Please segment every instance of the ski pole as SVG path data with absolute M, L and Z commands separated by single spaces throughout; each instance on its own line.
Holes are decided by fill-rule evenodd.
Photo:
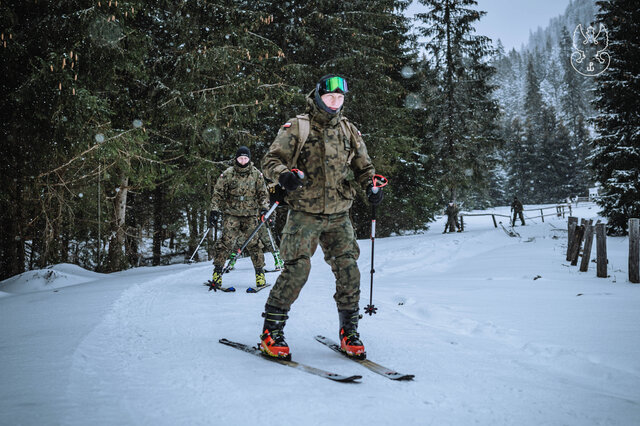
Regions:
M 212 228 L 208 227 L 207 227 L 206 231 L 193 253 L 191 257 L 187 262 L 187 263 L 191 263 L 192 262 L 194 257 L 202 243 L 208 234 L 210 229 Z
M 269 226 L 267 223 L 266 227 L 267 231 L 270 241 L 274 254 L 277 251 L 271 231 Z
M 251 240 L 265 223 L 266 221 L 275 210 L 279 204 L 277 200 L 272 207 L 260 218 L 260 222 L 250 235 L 242 245 L 236 252 L 231 255 L 237 259 L 240 257 L 242 253 Z M 233 257 L 230 256 L 225 265 L 223 269 L 222 273 L 226 273 L 230 268 L 230 264 Z
M 275 245 L 273 237 L 270 228 L 270 227 L 267 223 L 266 227 L 272 247 L 275 266 L 276 269 L 282 269 L 281 260 L 279 256 L 279 251 Z
M 370 283 L 370 303 L 363 311 L 371 316 L 377 312 L 377 308 L 372 304 L 373 286 L 373 276 L 375 272 L 374 265 L 374 249 L 375 239 L 376 217 L 376 205 L 372 205 L 371 234 L 371 268 L 370 275 L 371 273 Z M 378 175 L 374 175 L 372 179 L 373 180 L 372 193 L 376 194 L 381 188 L 387 185 L 388 181 L 384 176 Z

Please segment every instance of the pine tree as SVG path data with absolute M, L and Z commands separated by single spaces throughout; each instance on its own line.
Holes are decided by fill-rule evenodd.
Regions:
M 608 219 L 608 233 L 615 235 L 621 235 L 627 233 L 628 219 L 634 217 L 640 217 L 640 118 L 638 114 L 640 107 L 640 52 L 637 47 L 640 43 L 640 8 L 635 0 L 618 0 L 616 1 L 598 1 L 597 4 L 601 9 L 597 19 L 604 24 L 609 32 L 610 67 L 597 78 L 597 96 L 595 104 L 598 113 L 594 120 L 598 134 L 594 142 L 593 164 L 598 180 L 602 184 L 599 205 L 603 208 L 602 212 Z
M 409 34 L 409 20 L 401 13 L 410 2 L 405 0 L 364 0 L 311 2 L 292 0 L 282 6 L 273 2 L 259 1 L 252 3 L 253 7 L 263 10 L 272 17 L 271 24 L 260 29 L 259 35 L 282 48 L 284 59 L 279 73 L 284 85 L 292 90 L 290 98 L 278 103 L 274 112 L 276 117 L 265 116 L 263 125 L 272 133 L 267 139 L 267 146 L 274 138 L 280 125 L 287 119 L 304 111 L 305 105 L 304 97 L 312 90 L 320 77 L 331 72 L 347 78 L 349 88 L 343 113 L 361 130 L 369 153 L 378 172 L 386 176 L 391 183 L 385 190 L 385 205 L 410 205 L 405 209 L 380 209 L 379 234 L 384 235 L 404 229 L 423 229 L 433 214 L 432 191 L 422 178 L 419 163 L 415 161 L 416 132 L 411 119 L 415 110 L 406 106 L 406 99 L 410 95 L 408 87 L 414 84 L 417 72 Z M 370 224 L 370 207 L 360 192 L 352 210 L 352 216 L 358 235 L 367 235 Z M 403 77 L 402 72 L 406 67 L 411 68 L 411 78 Z
M 274 70 L 283 57 L 281 49 L 255 33 L 271 22 L 271 17 L 258 9 L 252 13 L 243 2 L 190 2 L 186 3 L 166 2 L 154 12 L 162 17 L 159 24 L 155 19 L 147 22 L 141 27 L 150 37 L 151 48 L 147 62 L 154 64 L 153 80 L 139 96 L 152 101 L 143 111 L 149 119 L 150 142 L 161 155 L 162 162 L 161 171 L 147 195 L 153 204 L 153 264 L 160 264 L 161 246 L 170 235 L 177 234 L 183 226 L 188 225 L 190 232 L 188 252 L 195 249 L 196 237 L 204 231 L 204 221 L 200 219 L 206 214 L 216 176 L 230 164 L 230 159 L 239 145 L 247 145 L 254 153 L 254 160 L 258 158 L 264 135 L 264 127 L 259 124 L 262 111 L 272 110 L 284 92 Z M 182 212 L 189 220 L 182 220 Z
M 440 176 L 447 193 L 443 198 L 451 200 L 486 187 L 490 177 L 490 171 L 494 169 L 494 152 L 499 143 L 497 126 L 498 106 L 491 96 L 494 87 L 488 82 L 496 70 L 486 62 L 492 52 L 488 37 L 473 35 L 473 24 L 485 13 L 469 8 L 478 4 L 473 0 L 423 0 L 419 2 L 429 7 L 429 12 L 417 15 L 425 26 L 420 30 L 427 39 L 425 46 L 439 80 L 437 104 L 433 111 L 436 130 L 432 135 L 438 147 L 439 167 Z
M 154 235 L 154 262 L 159 264 L 163 246 L 168 238 L 178 251 L 187 249 L 180 233 L 188 225 L 190 250 L 195 248 L 195 236 L 204 232 L 206 211 L 215 180 L 239 145 L 250 146 L 256 166 L 283 122 L 304 107 L 304 97 L 321 75 L 332 72 L 344 75 L 351 86 L 344 112 L 362 131 L 376 168 L 393 183 L 385 190 L 386 203 L 400 208 L 380 209 L 380 235 L 424 228 L 434 213 L 434 153 L 425 133 L 431 126 L 415 125 L 415 118 L 427 114 L 417 100 L 422 77 L 433 75 L 431 67 L 422 68 L 416 59 L 408 19 L 401 14 L 409 0 L 303 2 L 292 0 L 284 5 L 258 0 L 172 2 L 131 0 L 92 3 L 89 7 L 81 0 L 64 2 L 1 2 L 4 51 L 2 93 L 6 108 L 2 108 L 2 148 L 8 160 L 2 164 L 0 210 L 3 232 L 0 238 L 0 258 L 3 274 L 68 260 L 89 268 L 116 270 L 139 263 L 143 235 Z M 359 234 L 368 232 L 370 206 L 360 194 L 352 212 Z
M 526 140 L 525 137 L 525 128 L 519 119 L 515 118 L 512 122 L 507 125 L 504 136 L 506 141 L 505 147 L 506 151 L 506 159 L 505 163 L 508 171 L 507 188 L 507 199 L 511 199 L 514 195 L 522 197 L 525 192 L 525 188 L 529 185 L 525 185 L 526 173 L 528 165 L 528 156 L 524 150 Z
M 3 130 L 11 144 L 6 150 L 11 170 L 6 170 L 21 187 L 6 201 L 10 233 L 8 237 L 22 242 L 17 253 L 2 249 L 3 254 L 14 254 L 20 264 L 13 263 L 12 270 L 24 268 L 25 241 L 30 241 L 29 268 L 66 260 L 71 240 L 78 244 L 97 239 L 95 216 L 87 218 L 85 207 L 103 203 L 88 204 L 84 194 L 94 200 L 95 186 L 87 183 L 98 178 L 99 164 L 109 164 L 104 170 L 121 167 L 127 161 L 124 153 L 136 153 L 140 159 L 140 144 L 143 138 L 141 129 L 131 130 L 131 120 L 126 130 L 113 120 L 115 108 L 123 108 L 130 103 L 125 92 L 113 92 L 109 82 L 121 77 L 118 70 L 133 62 L 132 57 L 138 53 L 134 48 L 124 51 L 115 50 L 112 45 L 123 35 L 122 28 L 134 18 L 134 13 L 96 5 L 88 9 L 82 1 L 30 3 L 18 2 L 2 3 L 4 26 L 11 35 L 5 48 L 6 60 L 2 61 L 4 80 L 3 89 L 8 108 L 3 110 L 8 114 L 3 122 Z M 131 8 L 136 9 L 137 3 L 129 2 Z M 115 219 L 116 209 L 109 212 Z

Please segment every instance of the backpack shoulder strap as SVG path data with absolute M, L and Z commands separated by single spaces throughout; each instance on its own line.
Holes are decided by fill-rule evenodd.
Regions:
M 347 137 L 352 141 L 351 147 L 351 151 L 346 162 L 350 163 L 355 155 L 357 150 L 360 146 L 360 142 L 358 136 L 359 135 L 354 134 L 354 127 L 347 118 L 343 117 L 340 121 L 340 124 L 343 134 Z
M 308 138 L 310 131 L 310 120 L 308 114 L 296 115 L 298 126 L 298 142 L 293 156 L 288 166 L 290 170 L 292 168 L 298 164 L 296 164 L 304 144 Z

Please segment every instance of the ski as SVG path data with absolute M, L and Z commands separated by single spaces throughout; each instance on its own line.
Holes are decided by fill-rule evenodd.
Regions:
M 203 284 L 208 287 L 209 287 L 209 291 L 213 290 L 216 291 L 221 290 L 219 291 L 226 292 L 234 292 L 237 290 L 233 287 L 223 287 L 214 285 L 214 283 L 210 280 L 209 280 Z
M 266 288 L 272 285 L 270 284 L 266 284 L 266 285 L 259 287 L 251 287 L 247 288 L 246 292 L 249 293 L 257 293 Z
M 316 335 L 315 339 L 331 349 L 341 354 L 347 358 L 356 362 L 376 373 L 393 380 L 413 380 L 414 375 L 410 374 L 402 374 L 367 359 L 360 360 L 360 359 L 350 357 L 343 352 L 335 341 L 320 335 Z
M 505 233 L 511 237 L 520 237 L 520 235 L 514 230 L 513 229 L 509 230 L 500 222 L 500 224 Z
M 267 273 L 280 272 L 284 269 L 282 268 L 276 268 L 274 269 L 265 269 L 264 272 Z
M 253 347 L 240 343 L 227 340 L 223 338 L 219 340 L 219 343 L 229 346 L 260 357 L 270 361 L 303 371 L 338 382 L 355 382 L 363 377 L 359 375 L 346 376 L 333 373 L 293 361 L 269 357 L 262 354 L 262 353 L 257 347 Z

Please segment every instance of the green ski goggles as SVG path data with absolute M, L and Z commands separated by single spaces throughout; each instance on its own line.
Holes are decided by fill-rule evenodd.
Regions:
M 348 88 L 346 80 L 338 76 L 334 76 L 324 81 L 323 86 L 324 84 L 323 90 L 329 93 L 339 90 L 343 93 L 348 93 Z

